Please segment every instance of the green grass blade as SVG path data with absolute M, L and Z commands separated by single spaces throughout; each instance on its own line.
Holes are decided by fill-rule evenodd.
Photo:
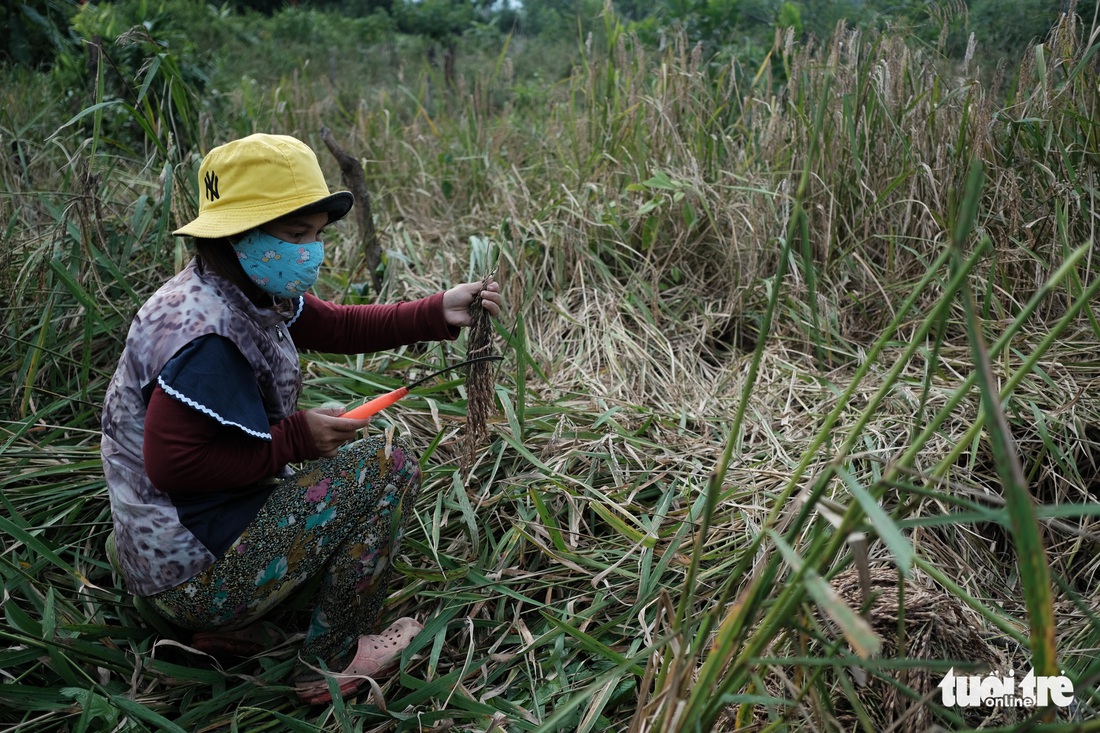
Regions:
M 1030 646 L 1032 654 L 1032 665 L 1037 674 L 1051 676 L 1059 675 L 1050 571 L 1042 539 L 1042 532 L 1008 421 L 1005 415 L 971 291 L 968 286 L 961 293 L 966 319 L 966 324 L 986 421 L 997 470 L 1005 496 L 1030 623 Z M 980 165 L 976 160 L 971 171 L 959 220 L 954 231 L 953 246 L 961 259 L 962 248 L 971 231 L 982 189 L 984 175 Z
M 833 470 L 844 483 L 856 499 L 875 531 L 889 549 L 903 575 L 907 575 L 913 563 L 915 552 L 910 542 L 902 533 L 898 526 L 877 501 L 848 470 L 841 466 L 835 466 Z

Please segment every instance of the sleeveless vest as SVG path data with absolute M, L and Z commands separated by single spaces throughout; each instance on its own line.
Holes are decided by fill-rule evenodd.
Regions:
M 120 564 L 131 593 L 146 597 L 178 585 L 208 568 L 217 558 L 183 525 L 170 497 L 153 486 L 145 474 L 142 453 L 146 404 L 158 377 L 167 362 L 181 349 L 200 336 L 215 334 L 231 340 L 251 365 L 270 425 L 295 411 L 301 387 L 299 356 L 287 329 L 304 307 L 304 299 L 290 302 L 296 307 L 290 319 L 276 310 L 256 307 L 236 285 L 194 261 L 164 285 L 140 308 L 129 330 L 122 355 L 107 391 L 103 408 L 101 453 L 109 493 Z M 271 440 L 270 433 L 248 432 L 255 437 Z

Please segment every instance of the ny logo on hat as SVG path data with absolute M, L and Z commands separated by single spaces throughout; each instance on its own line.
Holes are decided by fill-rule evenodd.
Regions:
M 208 171 L 205 176 L 204 179 L 206 190 L 206 196 L 208 200 L 212 201 L 220 198 L 218 187 L 219 180 L 216 174 L 212 171 Z

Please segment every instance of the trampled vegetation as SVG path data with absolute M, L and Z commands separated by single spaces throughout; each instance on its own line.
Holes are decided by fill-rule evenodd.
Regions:
M 0 361 L 3 619 L 0 635 L 0 725 L 11 731 L 737 730 L 844 731 L 1005 730 L 1100 731 L 1100 554 L 1100 339 L 1095 206 L 1100 145 L 1097 43 L 1072 14 L 1013 63 L 989 69 L 908 37 L 840 25 L 822 41 L 783 31 L 753 65 L 710 57 L 680 34 L 649 47 L 608 12 L 577 42 L 466 37 L 452 87 L 417 39 L 302 8 L 247 22 L 199 3 L 185 3 L 141 27 L 87 8 L 78 19 L 112 42 L 45 73 L 9 71 L 0 113 L 5 357 Z M 340 174 L 320 139 L 323 127 L 363 163 L 385 261 L 371 273 L 353 221 L 334 230 L 319 294 L 350 303 L 417 297 L 496 269 L 509 308 L 496 325 L 496 407 L 487 442 L 468 471 L 460 470 L 466 394 L 460 378 L 419 391 L 379 417 L 374 430 L 396 429 L 421 447 L 425 481 L 389 609 L 425 622 L 401 672 L 373 692 L 325 709 L 302 707 L 289 686 L 296 639 L 249 660 L 215 660 L 187 649 L 188 636 L 141 619 L 103 551 L 111 520 L 98 454 L 98 408 L 135 308 L 189 256 L 169 231 L 195 209 L 197 160 L 213 145 L 254 130 L 295 134 L 315 147 L 335 188 Z M 465 354 L 466 340 L 359 358 L 307 355 L 305 404 L 360 401 Z M 1067 675 L 1074 703 L 1047 709 L 945 706 L 937 684 L 952 667 L 957 674 Z M 292 635 L 309 599 L 275 619 Z

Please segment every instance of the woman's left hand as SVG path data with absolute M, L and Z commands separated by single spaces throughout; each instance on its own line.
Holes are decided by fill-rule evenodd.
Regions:
M 502 302 L 499 283 L 490 278 L 488 283 L 483 285 L 481 281 L 457 285 L 445 292 L 443 296 L 443 304 L 445 320 L 449 325 L 457 327 L 469 326 L 473 322 L 467 310 L 477 296 L 481 295 L 481 306 L 493 316 L 497 316 L 501 312 Z

